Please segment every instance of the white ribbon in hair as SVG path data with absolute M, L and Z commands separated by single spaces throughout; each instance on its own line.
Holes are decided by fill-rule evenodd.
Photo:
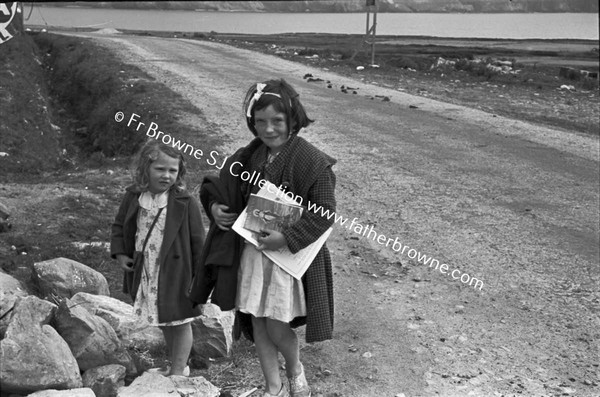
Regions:
M 272 95 L 280 98 L 282 97 L 278 94 L 269 92 L 263 92 L 263 90 L 266 86 L 266 84 L 262 83 L 257 83 L 257 90 L 256 92 L 251 99 L 248 105 L 246 116 L 249 118 L 252 117 L 251 112 L 256 102 L 260 99 L 263 94 L 268 95 Z

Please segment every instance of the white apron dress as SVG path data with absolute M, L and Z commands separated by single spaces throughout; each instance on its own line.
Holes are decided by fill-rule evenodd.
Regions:
M 306 316 L 306 304 L 303 285 L 301 280 L 297 280 L 282 269 L 259 251 L 250 243 L 246 243 L 243 248 L 238 275 L 238 285 L 236 301 L 236 307 L 242 312 L 251 314 L 256 317 L 264 317 L 288 323 L 298 316 Z

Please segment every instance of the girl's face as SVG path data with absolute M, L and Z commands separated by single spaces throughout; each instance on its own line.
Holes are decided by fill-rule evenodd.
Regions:
M 286 116 L 284 112 L 278 112 L 274 109 L 273 105 L 269 105 L 268 107 L 254 112 L 255 128 L 259 137 L 264 144 L 270 149 L 272 153 L 278 153 L 289 138 L 289 130 L 287 125 Z
M 149 165 L 149 191 L 154 194 L 162 193 L 171 188 L 176 182 L 179 171 L 179 159 L 171 157 L 160 151 L 158 158 Z

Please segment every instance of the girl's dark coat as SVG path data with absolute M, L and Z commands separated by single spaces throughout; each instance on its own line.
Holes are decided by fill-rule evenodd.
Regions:
M 225 162 L 218 178 L 206 177 L 201 188 L 201 202 L 212 221 L 201 261 L 189 297 L 196 303 L 205 303 L 212 291 L 211 301 L 225 310 L 234 309 L 237 284 L 237 274 L 243 241 L 234 231 L 224 232 L 215 226 L 209 207 L 215 201 L 230 206 L 230 211 L 238 213 L 244 208 L 251 186 L 232 174 L 252 169 L 252 165 L 267 155 L 266 148 L 257 138 L 246 147 L 239 150 Z M 337 162 L 300 137 L 293 135 L 289 142 L 272 164 L 267 165 L 261 178 L 267 179 L 278 186 L 284 185 L 288 191 L 303 198 L 303 205 L 307 205 L 309 201 L 333 213 L 335 206 L 334 189 L 336 179 L 330 167 Z M 294 319 L 290 324 L 294 327 L 306 324 L 306 342 L 314 342 L 332 338 L 334 314 L 332 268 L 331 259 L 327 247 L 323 246 L 302 279 L 307 302 L 307 316 Z M 284 232 L 289 249 L 294 253 L 313 242 L 332 225 L 333 220 L 306 210 L 302 219 Z M 241 315 L 242 326 L 248 326 L 250 322 Z M 241 163 L 243 167 L 238 164 L 231 168 L 235 161 Z
M 197 316 L 201 313 L 194 307 L 187 294 L 194 272 L 197 267 L 205 237 L 198 202 L 184 190 L 172 189 L 169 195 L 163 242 L 161 246 L 159 262 L 160 266 L 158 292 L 158 301 L 159 323 L 168 322 Z M 127 189 L 112 227 L 111 242 L 111 255 L 114 259 L 118 253 L 132 257 L 135 249 L 135 238 L 137 230 L 137 216 L 139 208 L 138 198 L 142 192 L 131 186 Z M 129 292 L 124 284 L 124 292 Z

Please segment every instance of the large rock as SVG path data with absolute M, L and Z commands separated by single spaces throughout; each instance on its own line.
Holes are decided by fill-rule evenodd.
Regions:
M 125 346 L 129 348 L 135 348 L 139 350 L 149 350 L 158 351 L 166 349 L 166 345 L 162 331 L 158 327 L 147 325 L 143 327 L 135 330 L 124 336 L 122 340 Z
M 119 397 L 138 397 L 142 396 L 147 397 L 155 397 L 178 396 L 176 388 L 171 379 L 160 375 L 147 372 L 144 372 L 141 376 L 137 378 L 127 387 L 120 390 L 117 395 Z
M 109 364 L 119 364 L 124 366 L 129 374 L 133 374 L 137 372 L 133 361 L 111 326 L 103 319 L 90 313 L 85 309 L 72 303 L 69 299 L 64 298 L 60 303 L 55 316 L 56 329 L 68 344 L 82 371 Z
M 28 295 L 22 284 L 16 279 L 0 270 L 0 336 L 3 336 L 5 333 L 13 313 L 13 309 L 17 300 Z
M 71 298 L 71 302 L 75 305 L 81 306 L 89 312 L 102 318 L 109 323 L 126 347 L 134 347 L 142 350 L 157 349 L 165 348 L 165 343 L 163 335 L 159 328 L 154 326 L 150 326 L 147 322 L 141 321 L 138 317 L 133 314 L 133 306 L 111 297 L 99 295 L 95 295 L 83 292 L 79 292 Z
M 203 315 L 201 316 L 192 323 L 192 327 L 194 342 L 192 350 L 192 354 L 207 358 L 212 358 L 229 357 L 232 350 L 233 340 L 232 333 L 235 316 L 232 311 L 222 312 L 216 305 L 208 304 L 203 307 Z
M 118 336 L 130 329 L 135 328 L 135 324 L 138 320 L 133 314 L 133 306 L 112 297 L 103 295 L 97 295 L 84 292 L 78 292 L 69 299 L 73 305 L 79 306 L 84 308 L 89 312 L 102 318 L 110 324 L 112 328 L 116 331 Z
M 220 395 L 220 390 L 210 382 L 201 376 L 195 377 L 173 376 L 170 378 L 174 384 L 180 396 L 185 397 L 216 397 Z
M 0 343 L 1 362 L 0 371 L 0 380 L 3 392 L 10 393 L 25 394 L 50 388 L 59 389 L 77 388 L 82 386 L 82 381 L 77 363 L 67 344 L 53 328 L 46 324 L 51 320 L 56 309 L 56 305 L 33 296 L 29 296 L 18 301 L 4 339 Z
M 218 388 L 201 376 L 191 378 L 180 376 L 164 377 L 162 375 L 146 372 L 137 378 L 127 387 L 120 390 L 117 397 L 137 397 L 141 396 L 148 397 L 163 397 L 172 396 L 195 397 L 217 397 L 220 393 Z
M 78 292 L 86 292 L 98 295 L 110 295 L 108 284 L 106 278 L 100 273 L 79 262 L 64 258 L 58 258 L 40 262 L 34 264 L 33 279 L 37 284 L 42 295 L 46 297 L 55 295 L 59 297 L 63 297 L 70 298 Z
M 54 390 L 54 389 L 39 391 L 28 395 L 28 397 L 96 397 L 93 390 L 89 388 L 75 388 L 77 389 L 63 390 Z
M 97 397 L 113 397 L 117 395 L 119 388 L 124 387 L 124 381 L 126 370 L 123 366 L 116 364 L 109 365 L 93 368 L 86 371 L 82 376 L 83 384 L 86 387 L 91 388 Z

